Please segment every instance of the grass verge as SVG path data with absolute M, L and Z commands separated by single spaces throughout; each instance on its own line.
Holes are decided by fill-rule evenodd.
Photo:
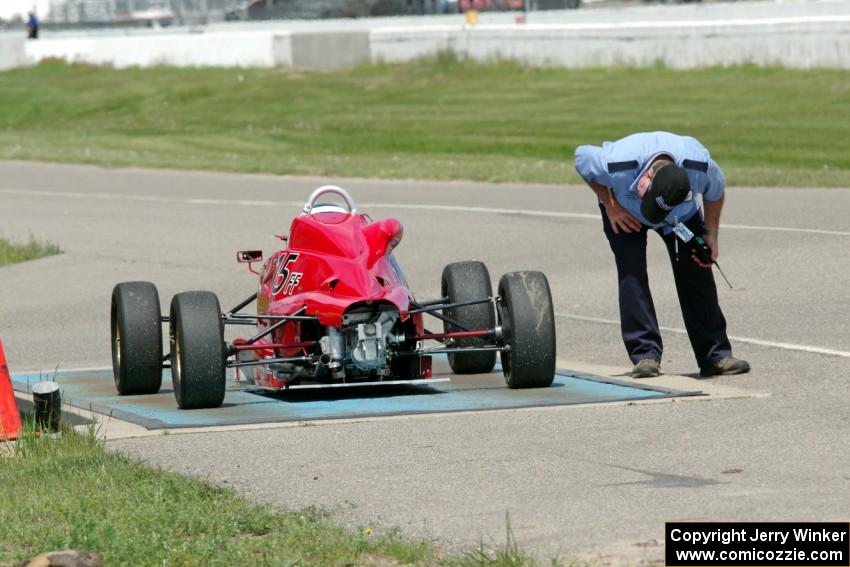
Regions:
M 23 244 L 16 244 L 0 237 L 0 266 L 30 260 L 61 253 L 60 246 L 47 242 L 41 242 L 34 239 L 34 237 L 30 237 L 29 243 Z
M 491 552 L 480 549 L 455 557 L 443 557 L 428 543 L 403 540 L 394 530 L 381 535 L 368 529 L 353 533 L 334 524 L 323 511 L 309 509 L 295 512 L 280 513 L 237 496 L 232 490 L 218 488 L 171 472 L 149 469 L 126 457 L 106 451 L 97 439 L 93 426 L 84 435 L 66 427 L 61 438 L 35 437 L 30 433 L 35 429 L 31 419 L 27 419 L 26 434 L 20 438 L 11 454 L 0 458 L 0 561 L 28 559 L 42 552 L 69 548 L 102 554 L 105 565 L 225 565 L 312 565 L 321 566 L 382 565 L 531 566 L 537 563 L 521 552 L 511 539 L 504 549 Z
M 332 73 L 312 73 L 273 69 L 111 69 L 54 62 L 0 74 L 0 159 L 15 159 L 286 174 L 562 183 L 579 181 L 571 164 L 576 145 L 611 140 L 636 131 L 667 130 L 695 136 L 707 145 L 733 185 L 850 186 L 850 155 L 845 150 L 846 124 L 850 123 L 850 71 L 739 67 L 680 71 L 663 68 L 574 70 L 526 68 L 510 63 L 478 64 L 447 55 L 403 65 L 376 65 Z

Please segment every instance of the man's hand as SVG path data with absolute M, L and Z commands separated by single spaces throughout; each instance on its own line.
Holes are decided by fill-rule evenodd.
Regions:
M 705 233 L 703 236 L 704 241 L 711 251 L 711 259 L 713 263 L 719 256 L 719 247 L 717 233 Z M 695 263 L 704 268 L 711 268 L 711 263 L 707 264 L 699 260 L 699 258 L 694 254 L 691 255 L 692 259 Z
M 704 234 L 703 238 L 712 251 L 711 258 L 713 262 L 716 261 L 719 256 L 719 245 L 718 236 L 715 234 Z
M 614 234 L 618 234 L 621 230 L 626 233 L 638 232 L 641 228 L 641 222 L 634 217 L 614 199 L 604 204 L 606 213 L 610 222 Z
M 614 234 L 619 234 L 621 230 L 626 233 L 638 232 L 641 228 L 641 222 L 634 217 L 623 207 L 618 203 L 611 188 L 595 182 L 585 180 L 597 196 L 599 201 L 602 205 L 609 220 Z
M 720 217 L 724 202 L 724 198 L 722 197 L 715 201 L 703 200 L 704 218 L 704 225 L 705 229 L 702 235 L 706 243 L 710 247 L 712 262 L 718 258 L 719 254 L 718 233 L 720 225 Z M 709 267 L 701 263 L 697 262 L 700 266 Z

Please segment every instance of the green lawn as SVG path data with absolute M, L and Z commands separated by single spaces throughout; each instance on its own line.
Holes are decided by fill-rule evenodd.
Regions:
M 315 565 L 347 565 L 368 554 L 405 560 L 423 559 L 427 546 L 397 543 L 397 538 L 349 534 L 331 524 L 321 513 L 309 510 L 281 515 L 237 497 L 232 491 L 224 490 L 168 472 L 149 470 L 123 457 L 102 450 L 93 436 L 67 436 L 61 440 L 20 440 L 16 456 L 0 460 L 0 559 L 25 559 L 45 551 L 68 548 L 102 553 L 106 565 L 255 565 L 270 564 Z M 297 487 L 279 487 L 290 491 Z
M 0 237 L 0 266 L 30 260 L 61 253 L 61 249 L 56 245 L 48 242 L 44 243 L 38 241 L 31 237 L 28 243 L 24 244 L 17 244 Z
M 102 554 L 105 565 L 149 566 L 316 566 L 323 567 L 360 565 L 390 567 L 404 564 L 461 566 L 530 566 L 538 564 L 512 545 L 490 553 L 478 549 L 456 556 L 444 556 L 429 543 L 405 540 L 394 531 L 368 525 L 358 530 L 346 530 L 331 522 L 324 512 L 311 509 L 283 513 L 248 501 L 229 491 L 167 471 L 149 469 L 128 458 L 103 450 L 93 426 L 87 434 L 75 434 L 68 428 L 60 439 L 23 435 L 10 457 L 8 445 L 0 444 L 0 562 L 32 558 L 39 553 L 69 548 Z M 269 490 L 298 490 L 297 486 L 281 486 Z M 30 418 L 26 430 L 34 429 Z
M 850 156 L 846 141 L 850 116 L 850 71 L 763 69 L 743 67 L 682 71 L 663 69 L 598 69 L 594 70 L 530 69 L 507 63 L 484 65 L 463 62 L 450 55 L 403 65 L 379 65 L 326 74 L 273 69 L 113 69 L 58 63 L 0 73 L 0 158 L 271 173 L 402 178 L 465 179 L 559 183 L 579 181 L 571 165 L 575 145 L 614 139 L 635 131 L 661 129 L 692 135 L 704 142 L 727 173 L 727 182 L 736 185 L 850 186 Z

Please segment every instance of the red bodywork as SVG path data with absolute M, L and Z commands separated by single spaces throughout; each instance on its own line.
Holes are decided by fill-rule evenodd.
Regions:
M 373 222 L 367 215 L 338 212 L 322 212 L 302 215 L 292 219 L 287 249 L 278 251 L 266 261 L 261 272 L 257 300 L 257 314 L 275 316 L 299 314 L 317 317 L 319 327 L 342 327 L 344 314 L 353 308 L 389 303 L 398 311 L 400 325 L 410 330 L 409 337 L 424 335 L 422 313 L 409 314 L 414 298 L 391 256 L 393 250 L 403 238 L 403 227 L 397 219 L 389 218 Z M 253 346 L 240 347 L 241 340 L 234 341 L 235 348 L 255 351 L 257 358 L 288 357 L 315 354 L 318 336 L 308 333 L 306 327 L 316 328 L 317 322 L 289 321 Z M 265 366 L 253 367 L 255 385 L 270 388 L 283 388 L 288 385 Z M 430 357 L 423 357 L 422 372 L 430 375 Z M 260 320 L 260 332 L 276 321 Z

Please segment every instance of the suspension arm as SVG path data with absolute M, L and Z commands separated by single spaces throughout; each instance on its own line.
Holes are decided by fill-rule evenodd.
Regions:
M 420 307 L 410 311 L 411 314 L 420 313 L 430 313 L 434 311 L 484 303 L 491 302 L 492 298 L 489 297 L 484 299 L 470 300 L 459 302 L 444 304 L 438 304 L 427 306 L 420 304 Z

